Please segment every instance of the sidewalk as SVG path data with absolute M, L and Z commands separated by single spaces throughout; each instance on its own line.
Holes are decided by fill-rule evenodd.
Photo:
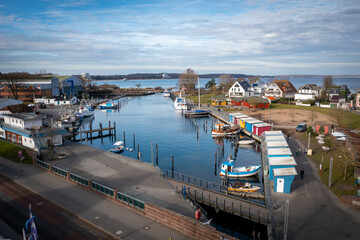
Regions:
M 0 157 L 0 174 L 7 176 L 28 189 L 37 193 L 93 224 L 100 227 L 112 235 L 121 239 L 171 239 L 191 239 L 183 234 L 147 218 L 139 214 L 101 197 L 82 188 L 65 181 L 55 176 L 45 172 L 33 166 L 23 165 L 23 172 L 20 172 L 20 165 Z
M 291 187 L 291 194 L 274 193 L 272 188 L 272 197 L 275 208 L 275 216 L 277 228 L 277 236 L 283 239 L 284 214 L 286 199 L 289 199 L 289 212 L 288 239 L 296 240 L 311 239 L 359 239 L 360 233 L 360 212 L 340 205 L 340 202 L 334 194 L 321 183 L 316 166 L 303 154 L 295 157 L 297 164 L 296 169 L 299 175 L 296 176 Z M 290 138 L 289 145 L 293 153 L 299 148 L 304 149 L 304 146 L 295 139 Z M 304 169 L 304 180 L 300 176 L 300 169 Z

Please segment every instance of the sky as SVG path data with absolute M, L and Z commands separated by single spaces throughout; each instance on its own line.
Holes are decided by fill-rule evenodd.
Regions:
M 313 74 L 328 75 L 360 75 L 360 0 L 247 0 L 198 0 L 190 1 L 174 0 L 146 1 L 98 0 L 0 0 L 0 72 L 25 71 L 32 73 L 42 70 L 57 74 L 80 74 L 85 71 L 92 75 L 104 74 L 157 73 L 180 73 L 191 67 L 199 74 L 210 73 L 239 73 L 257 75 Z

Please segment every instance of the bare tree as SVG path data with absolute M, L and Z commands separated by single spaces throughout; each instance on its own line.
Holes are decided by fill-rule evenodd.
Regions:
M 241 77 L 240 77 L 236 79 L 236 81 L 241 82 L 245 81 L 245 78 Z
M 338 108 L 332 110 L 332 114 L 334 118 L 335 122 L 338 127 L 341 127 L 343 125 L 345 114 L 345 110 Z
M 257 76 L 250 76 L 249 75 L 248 80 L 250 84 L 251 85 L 258 81 L 259 80 L 261 79 Z
M 323 78 L 323 91 L 321 93 L 321 97 L 323 101 L 327 101 L 329 100 L 328 97 L 329 91 L 333 86 L 333 80 L 332 76 L 327 76 Z
M 134 85 L 138 88 L 142 87 L 141 86 L 141 85 L 142 84 L 138 83 Z
M 312 121 L 310 121 L 313 127 L 315 119 L 318 117 L 318 114 L 313 108 L 310 113 L 310 120 Z
M 235 79 L 230 75 L 226 75 L 226 74 L 224 75 L 220 75 L 219 80 L 219 84 L 220 90 L 221 88 L 223 92 L 228 91 L 233 84 L 235 83 Z
M 186 87 L 187 91 L 187 92 L 191 92 L 195 91 L 195 87 L 198 80 L 198 75 L 195 73 L 190 69 L 189 69 L 183 73 L 179 76 L 179 79 L 178 83 L 179 87 L 182 86 Z
M 332 154 L 335 160 L 336 160 L 343 165 L 344 169 L 344 180 L 346 180 L 347 171 L 348 167 L 354 163 L 354 160 L 351 154 L 351 149 L 346 146 L 346 144 L 336 144 L 336 146 Z

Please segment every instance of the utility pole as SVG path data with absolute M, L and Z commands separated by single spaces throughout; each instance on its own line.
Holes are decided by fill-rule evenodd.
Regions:
M 332 176 L 333 163 L 333 159 L 334 158 L 330 157 L 330 161 L 329 174 L 329 180 L 328 184 L 329 188 L 331 188 Z

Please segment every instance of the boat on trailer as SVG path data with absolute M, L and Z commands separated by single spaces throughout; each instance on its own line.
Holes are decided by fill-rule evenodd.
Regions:
M 237 134 L 240 132 L 240 126 L 231 126 L 227 124 L 217 123 L 219 124 L 215 124 L 214 128 L 212 131 L 212 137 L 219 137 L 232 135 Z
M 113 148 L 109 150 L 110 152 L 117 153 L 124 151 L 124 142 L 120 141 L 117 141 L 117 142 L 113 144 Z
M 226 177 L 233 178 L 246 177 L 253 176 L 258 174 L 261 168 L 261 165 L 247 166 L 238 167 L 234 167 L 234 160 L 230 160 L 226 162 L 224 162 L 222 163 L 221 170 L 219 174 L 219 176 L 224 176 L 222 177 L 228 176 Z

